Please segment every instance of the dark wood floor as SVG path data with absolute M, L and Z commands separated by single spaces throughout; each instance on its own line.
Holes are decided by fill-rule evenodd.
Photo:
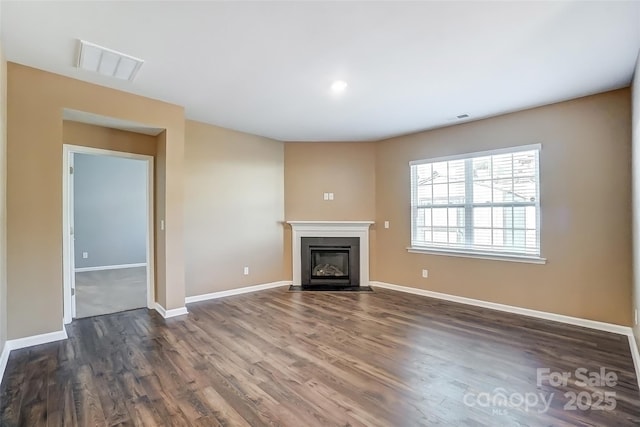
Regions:
M 189 305 L 190 315 L 165 321 L 154 312 L 143 309 L 74 321 L 68 328 L 69 340 L 12 352 L 0 393 L 0 424 L 4 426 L 182 425 L 221 426 L 453 426 L 561 426 L 565 425 L 620 426 L 640 424 L 639 392 L 626 337 L 380 289 L 373 293 L 290 293 L 282 288 Z M 581 367 L 597 372 L 601 367 L 615 372 L 618 378 L 615 387 L 579 387 L 572 377 L 566 386 L 536 385 L 536 368 L 548 368 L 554 372 L 572 372 Z M 567 392 L 599 393 L 606 391 L 615 393 L 616 410 L 565 410 Z M 540 414 L 543 405 L 527 410 L 514 407 L 527 393 L 553 395 L 549 410 Z M 513 406 L 487 406 L 481 398 L 501 393 L 512 399 Z

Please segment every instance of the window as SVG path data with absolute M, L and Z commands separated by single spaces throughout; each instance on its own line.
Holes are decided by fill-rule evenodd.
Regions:
M 412 250 L 440 251 L 523 258 L 540 258 L 539 155 L 540 145 L 520 147 L 435 159 L 410 162 L 411 176 Z

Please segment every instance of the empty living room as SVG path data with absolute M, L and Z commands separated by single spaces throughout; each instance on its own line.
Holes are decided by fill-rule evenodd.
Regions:
M 0 426 L 345 426 L 356 427 L 463 426 L 640 426 L 640 1 L 169 1 L 0 1 Z

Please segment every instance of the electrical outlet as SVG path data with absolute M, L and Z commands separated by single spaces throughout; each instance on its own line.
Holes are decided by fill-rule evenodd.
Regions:
M 428 278 L 429 274 L 427 269 L 423 269 L 422 272 L 422 277 L 424 278 Z
M 384 221 L 384 227 L 385 229 L 389 229 L 390 226 L 389 221 Z
M 83 252 L 82 254 L 82 258 L 84 259 L 88 259 L 89 255 L 88 252 Z
M 325 192 L 323 195 L 323 199 L 326 201 L 329 200 L 329 193 Z
M 330 201 L 334 200 L 334 193 L 329 193 L 329 200 L 332 200 Z
M 245 275 L 249 275 L 249 267 L 244 267 L 244 269 L 243 274 Z

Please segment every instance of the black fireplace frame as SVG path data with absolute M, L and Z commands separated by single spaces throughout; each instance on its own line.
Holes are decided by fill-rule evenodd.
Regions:
M 310 288 L 326 286 L 343 287 L 355 287 L 360 286 L 360 237 L 301 237 L 301 284 L 302 288 Z M 348 251 L 349 267 L 349 271 L 348 278 L 326 276 L 321 278 L 312 276 L 311 271 L 311 263 L 312 251 L 316 250 L 331 250 Z

